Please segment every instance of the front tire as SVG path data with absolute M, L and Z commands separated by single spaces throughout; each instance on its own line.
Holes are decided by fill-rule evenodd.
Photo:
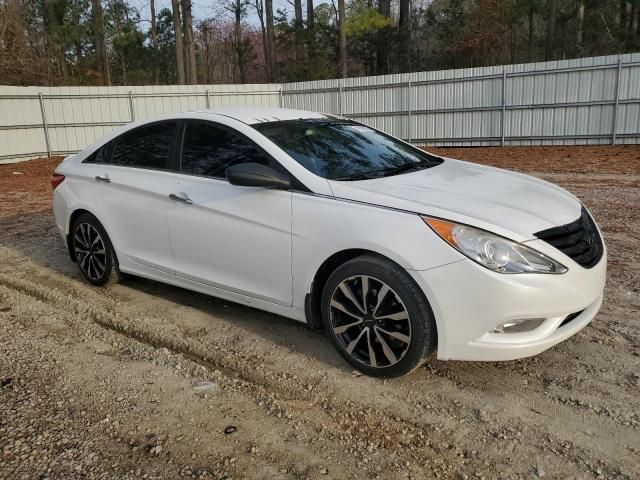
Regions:
M 351 260 L 338 267 L 329 277 L 323 290 L 322 303 L 322 319 L 325 332 L 340 354 L 355 368 L 371 376 L 386 377 L 397 377 L 408 373 L 420 366 L 435 349 L 437 336 L 434 317 L 430 306 L 424 294 L 406 271 L 391 261 L 372 255 L 364 255 Z
M 96 217 L 88 213 L 84 213 L 74 221 L 70 236 L 74 256 L 82 276 L 90 283 L 96 286 L 104 286 L 119 282 L 122 277 L 115 252 L 111 242 L 105 230 Z

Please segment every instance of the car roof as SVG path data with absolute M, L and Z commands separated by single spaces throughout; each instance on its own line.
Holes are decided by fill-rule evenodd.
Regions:
M 316 112 L 302 110 L 279 108 L 218 108 L 205 110 L 199 113 L 224 115 L 250 125 L 268 122 L 307 119 L 324 119 L 333 118 L 332 116 Z

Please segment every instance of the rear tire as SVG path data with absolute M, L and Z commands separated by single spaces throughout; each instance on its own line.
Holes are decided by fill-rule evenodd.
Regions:
M 397 377 L 408 373 L 422 365 L 435 348 L 437 339 L 436 326 L 432 310 L 424 294 L 408 273 L 398 265 L 384 258 L 372 255 L 364 255 L 344 263 L 330 275 L 323 290 L 322 303 L 322 319 L 325 332 L 340 354 L 355 368 L 371 376 L 384 377 Z
M 112 244 L 105 230 L 96 217 L 88 213 L 84 213 L 75 220 L 72 226 L 70 237 L 73 255 L 83 277 L 90 283 L 96 286 L 104 286 L 114 284 L 120 281 L 123 276 L 119 269 L 118 261 Z

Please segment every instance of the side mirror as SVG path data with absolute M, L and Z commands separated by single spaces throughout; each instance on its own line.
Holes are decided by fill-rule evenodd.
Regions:
M 255 163 L 242 163 L 225 168 L 225 173 L 226 177 L 230 184 L 240 186 L 259 187 L 285 189 L 289 189 L 291 185 L 291 181 L 289 177 L 271 168 L 261 164 Z

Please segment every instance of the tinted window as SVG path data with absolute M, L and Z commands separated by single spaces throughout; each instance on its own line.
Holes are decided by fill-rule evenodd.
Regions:
M 83 161 L 83 163 L 96 163 L 101 164 L 109 162 L 108 153 L 108 148 L 109 144 L 107 144 L 97 150 Z
M 172 122 L 163 122 L 141 127 L 126 133 L 117 138 L 114 142 L 112 158 L 112 163 L 118 165 L 146 168 L 159 169 L 167 169 L 169 165 L 169 161 L 170 149 L 173 141 L 176 123 Z
M 230 130 L 206 123 L 190 122 L 186 126 L 183 143 L 181 163 L 181 172 L 212 177 L 225 177 L 225 169 L 232 165 L 249 162 L 260 163 L 266 165 L 270 164 L 269 158 L 255 146 L 239 135 Z
M 284 150 L 299 163 L 312 172 L 324 178 L 346 180 L 356 180 L 403 173 L 408 171 L 426 168 L 441 164 L 442 160 L 407 144 L 366 126 L 353 122 L 338 120 L 313 120 L 283 121 L 254 125 L 256 129 Z

